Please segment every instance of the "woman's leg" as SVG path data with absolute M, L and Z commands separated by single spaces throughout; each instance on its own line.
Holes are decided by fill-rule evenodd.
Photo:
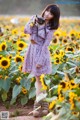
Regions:
M 41 91 L 42 87 L 42 84 L 40 80 L 40 76 L 36 76 L 36 80 L 35 84 L 36 90 L 36 99 L 40 93 L 45 93 L 47 91 L 43 90 L 45 91 Z
M 34 103 L 34 109 L 37 108 L 40 106 L 42 107 L 39 110 L 41 109 L 42 113 L 40 111 L 36 110 L 33 112 L 33 116 L 40 116 L 40 115 L 46 115 L 48 113 L 48 111 L 45 111 L 45 109 L 48 109 L 48 105 L 46 105 L 47 104 L 41 101 L 40 102 L 35 101 L 35 103 Z M 42 89 L 42 84 L 40 80 L 40 76 L 36 76 L 35 88 L 36 87 L 36 100 L 40 93 L 46 93 L 46 90 L 43 91 L 40 90 Z M 47 108 L 44 107 L 47 107 Z M 42 104 L 43 104 L 43 105 Z M 44 109 L 45 108 L 45 109 Z M 43 111 L 42 111 L 43 110 Z

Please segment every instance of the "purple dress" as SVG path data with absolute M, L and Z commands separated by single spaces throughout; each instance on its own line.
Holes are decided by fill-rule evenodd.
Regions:
M 55 30 L 49 30 L 46 26 L 46 35 L 45 37 L 45 33 L 44 29 L 45 25 L 42 25 L 38 26 L 38 37 L 37 34 L 37 27 L 36 25 L 32 26 L 34 27 L 30 26 L 30 23 L 34 20 L 35 16 L 36 15 L 33 15 L 30 20 L 25 26 L 24 32 L 27 34 L 30 34 L 30 41 L 31 39 L 33 40 L 37 43 L 36 44 L 32 44 L 31 41 L 26 52 L 24 56 L 24 61 L 22 67 L 22 72 L 25 72 L 34 74 L 34 76 L 40 76 L 42 74 L 51 74 L 52 72 L 52 65 L 50 59 L 50 52 L 48 48 L 49 45 L 51 40 L 52 40 L 53 34 Z M 39 64 L 43 66 L 40 68 L 36 68 L 36 65 Z

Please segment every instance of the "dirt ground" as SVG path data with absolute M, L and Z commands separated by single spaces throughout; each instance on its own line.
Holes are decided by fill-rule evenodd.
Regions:
M 3 111 L 9 111 L 9 119 L 7 120 L 32 120 L 30 119 L 35 120 L 43 120 L 40 118 L 33 117 L 33 115 L 32 114 L 28 114 L 33 110 L 33 104 L 34 102 L 33 101 L 29 101 L 28 104 L 23 106 L 20 104 L 10 106 L 10 107 L 11 108 L 7 109 L 4 104 L 0 103 L 0 112 Z

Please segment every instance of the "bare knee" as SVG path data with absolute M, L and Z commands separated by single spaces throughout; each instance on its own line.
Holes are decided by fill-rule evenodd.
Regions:
M 40 80 L 40 76 L 36 76 L 36 80 Z

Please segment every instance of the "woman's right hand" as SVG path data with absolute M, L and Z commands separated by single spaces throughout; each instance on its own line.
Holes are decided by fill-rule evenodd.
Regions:
M 43 66 L 39 64 L 38 65 L 37 63 L 36 68 L 41 68 Z

